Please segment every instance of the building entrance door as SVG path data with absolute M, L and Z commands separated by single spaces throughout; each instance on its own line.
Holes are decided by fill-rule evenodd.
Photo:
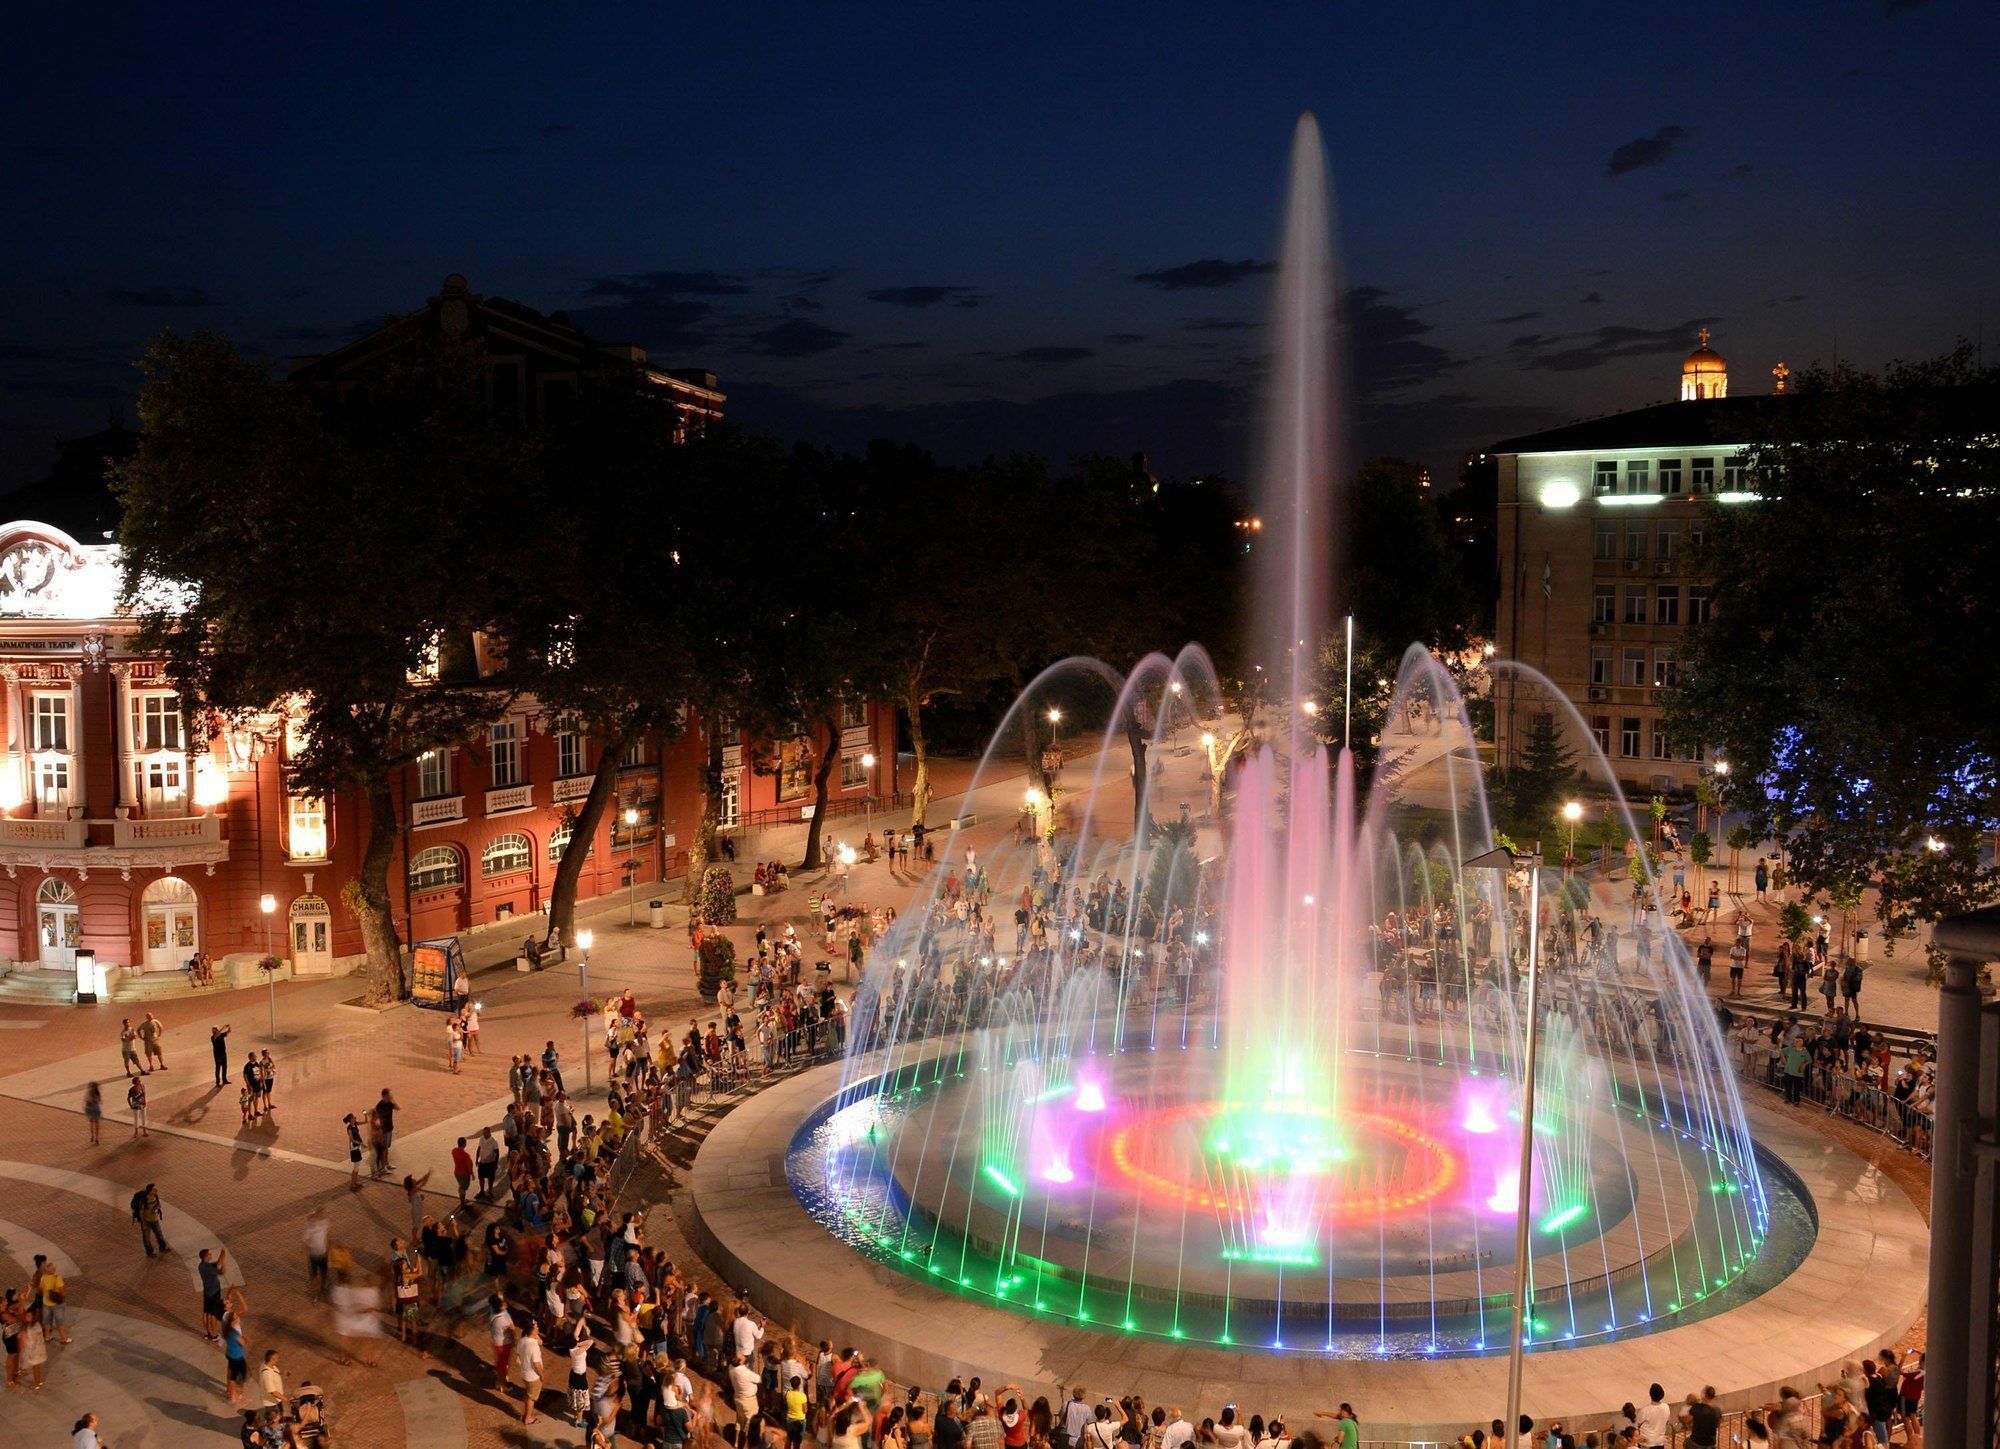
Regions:
M 198 904 L 192 887 L 178 877 L 166 876 L 147 886 L 142 905 L 143 963 L 146 970 L 180 969 L 199 949 Z
M 331 923 L 327 902 L 317 895 L 307 894 L 292 902 L 289 913 L 291 935 L 290 948 L 292 969 L 295 976 L 330 975 L 334 966 L 330 943 Z
M 75 894 L 66 882 L 51 877 L 39 888 L 37 900 L 39 959 L 45 969 L 73 969 L 76 951 L 80 945 L 80 920 Z

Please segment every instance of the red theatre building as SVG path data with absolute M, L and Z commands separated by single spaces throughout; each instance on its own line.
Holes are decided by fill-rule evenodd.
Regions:
M 178 972 L 198 952 L 241 981 L 268 950 L 297 975 L 329 975 L 357 965 L 364 947 L 341 888 L 356 876 L 368 820 L 361 796 L 320 800 L 288 789 L 288 759 L 299 743 L 282 716 L 221 728 L 197 751 L 176 691 L 157 661 L 132 652 L 138 621 L 119 612 L 120 553 L 108 530 L 103 461 L 129 451 L 133 435 L 116 429 L 68 449 L 54 476 L 0 502 L 35 514 L 0 526 L 0 706 L 7 750 L 0 760 L 0 959 L 26 980 L 38 971 L 74 973 L 79 952 L 95 955 L 100 995 L 143 990 L 147 973 Z M 404 829 L 390 884 L 405 941 L 480 930 L 529 934 L 519 919 L 545 909 L 558 861 L 601 759 L 598 741 L 560 725 L 532 699 L 517 701 L 476 740 L 433 752 L 406 770 L 394 793 Z M 292 375 L 309 386 L 361 387 L 395 341 L 427 326 L 476 339 L 492 359 L 493 406 L 533 424 L 574 390 L 583 372 L 610 366 L 672 399 L 683 434 L 722 415 L 712 373 L 656 369 L 638 348 L 597 344 L 562 317 L 472 294 L 456 275 L 425 307 L 326 357 L 296 360 Z M 632 890 L 682 875 L 698 816 L 706 742 L 699 726 L 674 739 L 648 738 L 628 751 L 579 885 L 583 899 Z M 789 740 L 754 748 L 737 736 L 725 744 L 721 822 L 738 835 L 809 818 L 816 741 Z M 828 813 L 840 816 L 896 791 L 894 708 L 857 701 L 843 717 Z

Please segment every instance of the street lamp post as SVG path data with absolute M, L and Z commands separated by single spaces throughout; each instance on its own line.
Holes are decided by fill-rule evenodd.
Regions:
M 1569 845 L 1565 863 L 1565 873 L 1567 876 L 1573 866 L 1574 856 L 1576 827 L 1583 813 L 1583 806 L 1577 800 L 1564 803 L 1562 814 L 1569 827 Z
M 1529 874 L 1529 923 L 1519 1169 L 1516 1205 L 1515 1255 L 1516 1277 L 1510 1316 L 1509 1364 L 1505 1426 L 1510 1437 L 1518 1428 L 1522 1390 L 1525 1321 L 1531 1290 L 1529 1247 L 1531 1227 L 1535 1092 L 1539 1038 L 1538 1030 L 1540 846 L 1527 859 Z M 1501 847 L 1465 862 L 1465 868 L 1511 869 L 1514 857 Z
M 579 967 L 584 1005 L 590 1002 L 588 979 L 589 954 L 594 942 L 594 932 L 587 928 L 576 932 L 576 940 L 581 952 Z M 591 1090 L 591 1052 L 590 1031 L 594 1013 L 586 1012 L 582 1018 L 582 1036 L 586 1094 Z
M 272 925 L 277 903 L 274 895 L 266 893 L 260 897 L 259 907 L 265 919 L 266 952 L 265 959 L 274 962 L 275 958 L 272 949 Z M 273 1041 L 277 1041 L 277 1031 L 275 1015 L 275 966 L 265 971 L 267 983 L 270 1034 Z
M 872 752 L 865 752 L 859 760 L 866 774 L 866 784 L 864 796 L 864 833 L 869 830 L 872 819 L 872 809 L 874 782 L 874 770 L 877 762 L 876 757 Z
M 636 926 L 636 890 L 637 886 L 636 867 L 636 829 L 639 819 L 639 811 L 634 807 L 627 806 L 623 812 L 623 819 L 628 835 L 628 926 Z

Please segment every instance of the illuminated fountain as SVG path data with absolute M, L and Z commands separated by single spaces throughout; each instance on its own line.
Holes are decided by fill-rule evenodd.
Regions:
M 842 1087 L 796 1133 L 786 1164 L 796 1194 L 820 1222 L 858 1250 L 915 1277 L 1051 1322 L 1254 1349 L 1372 1356 L 1474 1354 L 1504 1349 L 1516 1293 L 1527 1292 L 1526 1335 L 1535 1347 L 1606 1339 L 1711 1314 L 1784 1275 L 1811 1236 L 1787 1187 L 1761 1170 L 1713 1018 L 1679 943 L 1663 931 L 1647 959 L 1587 960 L 1586 892 L 1553 869 L 1541 881 L 1544 981 L 1532 1123 L 1522 1123 L 1530 863 L 1497 852 L 1476 747 L 1461 694 L 1438 661 L 1414 648 L 1401 668 L 1374 785 L 1363 802 L 1349 751 L 1314 735 L 1342 702 L 1314 696 L 1311 643 L 1323 637 L 1335 460 L 1329 200 L 1316 126 L 1306 118 L 1296 140 L 1277 314 L 1279 344 L 1266 458 L 1258 632 L 1270 688 L 1231 711 L 1200 648 L 1146 659 L 1128 678 L 1086 660 L 1062 663 L 1031 685 L 995 736 L 1010 745 L 1052 703 L 1102 691 L 1104 737 L 1067 786 L 1074 817 L 1057 837 L 971 849 L 953 832 L 927 906 L 910 910 L 875 951 L 856 997 Z M 1523 1125 L 1533 1143 L 1526 1261 L 1515 1254 Z M 969 880 L 985 886 L 991 935 L 967 918 L 956 897 Z M 995 749 L 974 781 L 972 799 L 993 799 L 1010 768 Z M 1126 779 L 1137 779 L 1150 829 L 1134 836 Z M 1016 931 L 1017 906 L 1046 919 L 1045 932 Z M 1238 730 L 1219 792 L 1208 774 Z M 1589 769 L 1615 798 L 1611 770 L 1596 756 Z M 1044 828 L 1057 806 L 1037 797 L 1034 818 Z

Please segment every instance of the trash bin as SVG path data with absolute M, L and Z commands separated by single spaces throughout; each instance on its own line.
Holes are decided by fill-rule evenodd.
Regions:
M 649 918 L 651 929 L 662 929 L 667 926 L 665 901 L 658 899 L 649 900 Z

